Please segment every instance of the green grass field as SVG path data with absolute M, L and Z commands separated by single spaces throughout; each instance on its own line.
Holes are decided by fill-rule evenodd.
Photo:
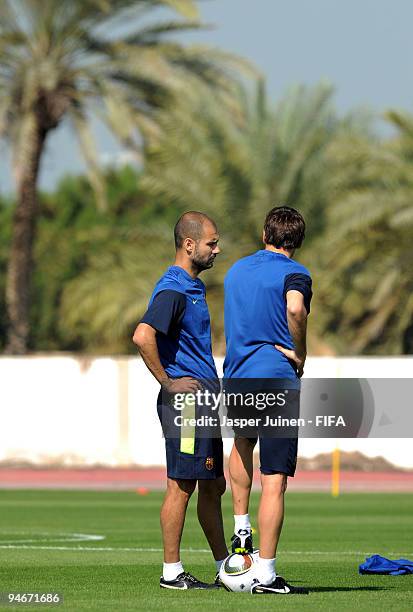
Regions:
M 308 610 L 413 610 L 413 576 L 359 576 L 358 565 L 371 552 L 395 558 L 399 556 L 413 557 L 412 527 L 413 515 L 413 494 L 345 494 L 335 500 L 326 494 L 294 493 L 287 494 L 287 514 L 277 560 L 277 571 L 292 583 L 310 587 L 309 596 L 255 596 L 229 593 L 223 590 L 208 592 L 199 591 L 183 592 L 166 591 L 158 588 L 162 557 L 158 515 L 162 494 L 152 492 L 145 496 L 130 492 L 30 491 L 2 491 L 0 497 L 0 592 L 61 592 L 65 602 L 57 609 L 76 610 L 203 610 L 273 610 L 278 608 Z M 215 573 L 212 558 L 197 522 L 193 498 L 183 538 L 183 559 L 186 568 L 201 579 L 212 581 Z M 230 495 L 226 494 L 224 501 L 227 538 L 231 536 L 232 520 Z M 6 606 L 9 610 L 42 608 L 42 606 Z M 87 539 L 72 534 L 103 535 L 104 539 Z M 257 495 L 253 499 L 251 514 L 256 517 Z

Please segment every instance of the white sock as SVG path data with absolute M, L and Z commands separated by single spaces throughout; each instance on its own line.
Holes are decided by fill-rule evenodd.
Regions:
M 164 580 L 169 581 L 175 580 L 179 574 L 181 574 L 184 570 L 183 566 L 181 561 L 174 563 L 163 563 L 163 576 Z
M 241 515 L 234 515 L 234 523 L 235 521 L 234 533 L 236 533 L 241 529 L 251 529 L 251 525 L 250 520 L 248 512 L 247 514 Z
M 256 568 L 256 577 L 260 583 L 266 585 L 270 584 L 274 581 L 276 576 L 275 567 L 275 558 L 269 559 L 262 558 L 258 556 Z
M 225 560 L 225 558 L 221 560 L 215 560 L 216 567 L 216 571 L 219 572 L 222 564 Z

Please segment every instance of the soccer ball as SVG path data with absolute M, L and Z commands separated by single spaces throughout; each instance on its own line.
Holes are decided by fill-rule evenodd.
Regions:
M 254 558 L 254 554 L 244 554 L 234 553 L 229 555 L 222 564 L 219 573 L 219 577 L 222 583 L 227 590 L 233 592 L 244 592 L 249 593 L 255 576 Z

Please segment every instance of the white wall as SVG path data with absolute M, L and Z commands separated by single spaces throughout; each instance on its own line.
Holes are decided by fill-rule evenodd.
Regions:
M 305 376 L 309 378 L 405 378 L 411 379 L 413 375 L 413 357 L 374 357 L 352 358 L 314 357 L 306 360 Z M 353 451 L 357 450 L 370 457 L 381 456 L 398 466 L 413 468 L 413 451 L 411 438 L 401 438 L 341 439 L 337 440 L 327 439 L 306 439 L 302 438 L 299 442 L 299 455 L 310 457 L 323 452 L 329 452 L 336 448 L 346 451 Z
M 27 460 L 43 466 L 58 461 L 67 465 L 100 463 L 114 466 L 127 464 L 156 465 L 164 464 L 164 446 L 156 411 L 157 385 L 139 358 L 86 358 L 66 356 L 35 356 L 31 357 L 0 357 L 0 461 L 10 459 Z M 305 377 L 323 378 L 336 377 L 412 378 L 413 358 L 314 358 L 307 358 Z M 359 450 L 369 456 L 381 455 L 399 466 L 413 467 L 413 456 L 410 439 L 300 439 L 300 456 L 312 456 L 320 452 L 330 451 L 337 446 L 344 450 Z M 226 451 L 232 446 L 232 440 L 225 440 Z M 217 359 L 218 371 L 222 369 L 222 359 Z

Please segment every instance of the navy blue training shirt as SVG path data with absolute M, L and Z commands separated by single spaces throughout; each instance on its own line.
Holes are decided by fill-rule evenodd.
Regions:
M 157 331 L 156 339 L 161 362 L 167 374 L 172 378 L 178 378 L 184 376 L 190 376 L 200 379 L 217 379 L 217 374 L 212 354 L 210 320 L 206 297 L 205 284 L 198 278 L 194 279 L 182 268 L 178 266 L 171 266 L 156 284 L 146 312 L 141 322 L 149 325 Z
M 226 276 L 224 284 L 225 290 L 225 320 L 226 354 L 224 365 L 224 378 L 297 378 L 295 364 L 273 346 L 276 344 L 293 349 L 294 345 L 288 328 L 286 306 L 286 293 L 290 290 L 300 291 L 303 295 L 306 309 L 309 314 L 312 294 L 310 273 L 304 266 L 282 254 L 268 250 L 262 250 L 241 259 L 232 266 Z

